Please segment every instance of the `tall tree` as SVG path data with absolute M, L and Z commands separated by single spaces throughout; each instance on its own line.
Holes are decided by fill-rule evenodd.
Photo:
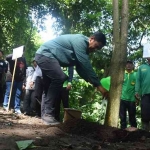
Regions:
M 120 101 L 120 97 L 121 93 L 122 85 L 124 74 L 124 70 L 126 61 L 127 51 L 127 44 L 128 26 L 128 20 L 129 16 L 128 11 L 128 0 L 122 0 L 122 4 L 121 17 L 119 15 L 119 0 L 113 0 L 113 53 L 111 61 L 111 81 L 110 94 L 110 98 L 108 102 L 108 106 L 107 108 L 105 124 L 110 126 L 117 127 L 118 123 L 119 113 Z

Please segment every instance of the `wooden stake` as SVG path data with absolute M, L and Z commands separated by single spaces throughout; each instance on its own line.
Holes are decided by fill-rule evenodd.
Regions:
M 12 93 L 13 86 L 15 73 L 17 61 L 17 57 L 15 60 L 15 62 L 13 72 L 13 74 L 12 79 L 10 92 L 9 97 L 8 104 L 7 111 L 9 111 L 10 102 Z

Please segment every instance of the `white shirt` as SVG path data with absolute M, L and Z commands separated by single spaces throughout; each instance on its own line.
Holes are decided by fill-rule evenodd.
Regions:
M 42 72 L 39 66 L 37 65 L 35 69 L 34 76 L 33 74 L 32 81 L 35 82 L 37 76 L 43 77 L 42 76 Z
M 30 85 L 31 80 L 32 81 L 35 71 L 34 68 L 30 66 L 30 67 L 27 68 L 26 73 L 26 88 L 25 89 L 35 90 L 33 89 L 35 88 L 34 85 L 31 89 Z

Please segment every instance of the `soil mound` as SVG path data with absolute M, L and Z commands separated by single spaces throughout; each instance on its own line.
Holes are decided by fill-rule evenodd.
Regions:
M 69 120 L 59 126 L 59 128 L 65 132 L 72 134 L 79 135 L 79 136 L 83 136 L 94 139 L 95 140 L 101 141 L 116 142 L 136 141 L 140 141 L 144 138 L 150 138 L 150 133 L 143 130 L 140 130 L 136 129 L 132 130 L 132 128 L 130 128 L 126 130 L 124 130 L 99 124 L 94 122 L 89 122 L 85 120 L 81 119 L 71 119 L 73 120 Z

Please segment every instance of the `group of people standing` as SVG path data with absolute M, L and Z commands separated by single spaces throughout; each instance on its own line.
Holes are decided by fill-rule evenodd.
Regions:
M 26 67 L 27 67 L 25 58 L 23 57 L 18 58 L 16 65 L 15 75 L 14 76 L 13 88 L 11 95 L 12 93 L 11 99 L 9 99 L 11 88 L 13 74 L 15 61 L 12 60 L 12 54 L 6 56 L 6 61 L 3 57 L 3 51 L 0 51 L 0 62 L 1 60 L 0 67 L 0 83 L 1 91 L 0 89 L 1 97 L 1 103 L 3 103 L 3 107 L 6 111 L 10 104 L 10 108 L 14 107 L 13 108 L 15 112 L 15 113 L 19 114 L 21 113 L 20 108 L 20 98 L 22 91 L 22 87 L 23 81 L 26 75 Z
M 142 128 L 145 130 L 150 131 L 150 86 L 150 58 L 147 58 L 147 62 L 143 64 L 140 66 L 139 67 L 137 71 L 134 70 L 134 65 L 133 61 L 129 60 L 127 62 L 125 67 L 124 80 L 122 85 L 122 89 L 120 101 L 120 110 L 119 114 L 120 118 L 120 126 L 123 130 L 124 129 L 128 127 L 127 114 L 128 112 L 128 115 L 129 123 L 131 127 L 136 127 L 137 129 L 136 112 L 136 106 L 140 104 L 139 103 L 141 104 L 141 118 Z M 111 78 L 109 77 L 105 78 L 104 77 L 101 81 L 103 87 L 108 93 L 110 86 L 110 82 Z
M 12 81 L 15 63 L 15 60 L 12 60 L 13 54 L 6 55 L 6 59 L 3 58 L 3 51 L 0 50 L 0 88 L 1 102 L 3 105 L 3 109 L 7 111 L 7 110 L 11 109 L 14 113 L 19 114 L 24 114 L 24 115 L 40 117 L 43 112 L 43 107 L 41 107 L 42 103 L 42 96 L 44 88 L 43 77 L 42 72 L 40 68 L 37 64 L 34 58 L 32 61 L 32 65 L 28 66 L 27 65 L 26 60 L 23 53 L 23 57 L 17 58 L 16 68 L 15 69 L 14 80 Z M 69 107 L 69 91 L 71 88 L 73 76 L 73 67 L 61 67 L 62 70 L 68 77 L 65 81 L 62 88 L 58 98 L 54 101 L 56 101 L 56 105 L 55 118 L 60 121 L 60 109 L 61 101 L 62 101 L 64 109 Z M 23 102 L 23 107 L 21 107 L 21 98 Z M 9 100 L 10 96 L 12 98 Z M 11 85 L 12 87 L 12 92 L 11 89 Z

